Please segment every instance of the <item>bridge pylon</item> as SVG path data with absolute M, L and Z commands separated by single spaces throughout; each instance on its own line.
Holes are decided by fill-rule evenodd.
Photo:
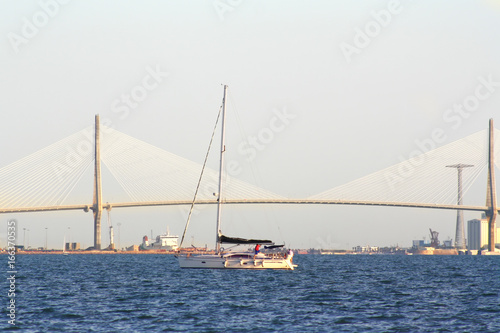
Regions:
M 102 205 L 102 194 L 101 171 L 100 142 L 100 122 L 99 115 L 95 115 L 95 150 L 94 177 L 94 184 L 93 205 L 92 209 L 94 218 L 94 247 L 97 251 L 101 249 L 101 227 Z
M 494 149 L 494 132 L 493 119 L 489 119 L 489 141 L 488 148 L 489 146 L 488 159 L 488 177 L 487 186 L 486 205 L 488 208 L 485 215 L 489 218 L 488 237 L 488 251 L 493 252 L 495 251 L 495 243 L 496 221 L 498 210 L 496 192 L 495 170 Z

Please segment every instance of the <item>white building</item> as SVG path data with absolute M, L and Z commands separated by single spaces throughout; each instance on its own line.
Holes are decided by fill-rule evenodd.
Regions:
M 357 246 L 352 248 L 354 252 L 363 253 L 370 253 L 377 252 L 379 251 L 379 247 L 367 246 L 361 247 L 363 246 Z
M 479 250 L 484 247 L 488 245 L 488 219 L 474 219 L 468 221 L 467 232 L 467 241 L 469 250 Z M 500 228 L 497 228 L 495 238 L 495 243 L 497 243 Z

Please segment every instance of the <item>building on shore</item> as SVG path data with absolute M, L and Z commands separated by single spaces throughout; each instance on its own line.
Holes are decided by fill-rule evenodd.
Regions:
M 375 253 L 379 252 L 379 247 L 371 246 L 357 246 L 352 248 L 352 251 L 358 253 Z
M 489 223 L 487 218 L 484 215 L 482 219 L 477 219 L 469 220 L 467 226 L 467 240 L 468 250 L 480 250 L 487 247 L 488 243 L 488 233 Z M 495 243 L 498 243 L 499 237 L 500 228 L 497 228 L 495 238 Z
M 76 251 L 80 250 L 80 243 L 72 242 L 74 243 L 65 243 L 65 250 L 68 251 Z

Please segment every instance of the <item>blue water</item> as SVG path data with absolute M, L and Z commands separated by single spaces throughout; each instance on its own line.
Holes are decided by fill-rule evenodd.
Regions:
M 180 270 L 173 255 L 17 255 L 16 329 L 23 332 L 307 332 L 500 332 L 500 256 L 341 256 L 297 255 L 295 261 L 300 267 L 294 271 Z M 0 328 L 11 331 L 5 306 Z M 8 286 L 4 281 L 2 294 L 7 295 Z M 0 256 L 1 260 L 7 263 L 7 256 Z

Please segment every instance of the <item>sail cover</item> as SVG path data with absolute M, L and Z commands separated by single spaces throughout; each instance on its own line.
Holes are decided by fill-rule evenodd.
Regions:
M 270 240 L 249 239 L 246 239 L 234 237 L 230 237 L 222 235 L 219 238 L 219 242 L 221 243 L 236 244 L 272 244 L 274 243 Z
M 273 249 L 280 248 L 284 247 L 284 243 L 283 245 L 276 245 L 264 246 L 265 249 Z

